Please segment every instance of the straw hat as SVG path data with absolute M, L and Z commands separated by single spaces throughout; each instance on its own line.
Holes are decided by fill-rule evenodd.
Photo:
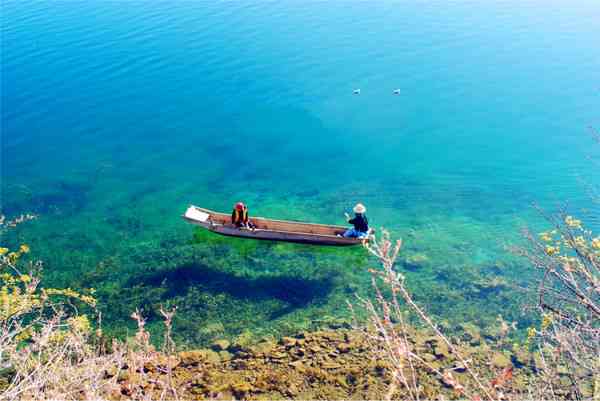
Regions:
M 366 212 L 366 208 L 362 203 L 358 203 L 354 206 L 353 210 L 355 213 L 360 214 L 364 213 Z

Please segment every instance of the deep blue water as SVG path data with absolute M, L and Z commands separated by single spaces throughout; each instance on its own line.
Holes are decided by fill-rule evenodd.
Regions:
M 600 4 L 595 1 L 555 2 L 474 2 L 280 2 L 2 1 L 2 208 L 7 215 L 35 211 L 41 218 L 18 232 L 45 261 L 48 281 L 68 285 L 76 276 L 112 261 L 108 277 L 88 276 L 79 286 L 132 287 L 140 264 L 161 272 L 172 258 L 197 258 L 203 244 L 182 252 L 193 232 L 179 217 L 189 202 L 225 211 L 242 198 L 255 214 L 342 224 L 342 212 L 358 201 L 366 203 L 370 220 L 404 238 L 407 255 L 426 254 L 428 267 L 412 273 L 416 289 L 453 292 L 451 300 L 428 299 L 442 316 L 450 305 L 486 305 L 503 299 L 471 299 L 458 278 L 464 270 L 480 277 L 495 273 L 514 281 L 527 268 L 508 255 L 504 245 L 519 241 L 521 226 L 544 227 L 530 205 L 533 201 L 551 209 L 565 200 L 594 227 L 599 226 L 598 207 L 589 201 L 585 185 L 600 183 L 598 168 L 587 159 L 598 155 L 587 127 L 600 127 Z M 232 281 L 238 268 L 264 278 L 282 271 L 282 262 L 269 250 L 258 251 L 262 265 L 246 259 L 231 261 L 236 248 L 224 254 L 206 256 L 209 270 L 201 281 L 230 266 Z M 314 308 L 314 314 L 335 313 L 344 292 L 335 290 L 297 305 L 299 310 Z M 348 271 L 347 259 L 327 256 L 317 263 L 311 250 L 290 248 L 301 265 L 324 263 L 333 272 Z M 255 306 L 232 289 L 228 293 L 244 313 L 250 314 L 272 295 L 268 290 Z M 176 303 L 198 298 L 193 282 L 184 294 L 155 296 Z M 365 289 L 368 282 L 360 269 L 343 279 Z M 259 318 L 258 326 L 286 317 L 285 307 L 280 314 Z M 189 314 L 207 307 L 201 303 L 187 306 Z M 215 297 L 222 292 L 215 283 L 206 293 Z M 499 273 L 489 267 L 498 265 L 510 267 Z M 204 317 L 189 323 L 192 328 L 201 326 Z M 225 306 L 216 301 L 213 317 Z M 162 248 L 167 256 L 147 251 Z M 294 277 L 292 266 L 283 269 Z

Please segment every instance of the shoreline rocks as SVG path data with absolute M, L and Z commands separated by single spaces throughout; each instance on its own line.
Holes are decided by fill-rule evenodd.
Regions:
M 292 337 L 283 337 L 277 341 L 273 338 L 267 338 L 257 343 L 240 345 L 238 341 L 218 340 L 213 342 L 210 349 L 191 350 L 178 353 L 177 362 L 173 364 L 173 378 L 176 388 L 183 391 L 182 398 L 207 399 L 350 399 L 384 399 L 388 393 L 393 373 L 393 366 L 384 356 L 381 349 L 372 349 L 370 345 L 375 333 L 344 329 L 300 333 Z M 483 343 L 474 327 L 466 327 L 459 343 L 452 344 L 467 361 L 468 366 L 456 356 L 444 341 L 422 330 L 411 329 L 408 338 L 410 346 L 424 362 L 413 361 L 416 376 L 422 389 L 422 397 L 454 399 L 458 396 L 451 383 L 455 381 L 475 389 L 467 369 L 474 368 L 485 383 L 489 383 L 505 369 L 511 369 L 512 380 L 504 392 L 512 395 L 525 394 L 528 377 L 531 373 L 530 359 L 522 349 L 518 359 L 527 359 L 527 363 L 514 367 L 510 359 L 515 356 L 502 349 L 500 344 Z M 405 399 L 401 385 L 391 399 Z M 164 369 L 147 369 L 154 375 L 164 374 Z

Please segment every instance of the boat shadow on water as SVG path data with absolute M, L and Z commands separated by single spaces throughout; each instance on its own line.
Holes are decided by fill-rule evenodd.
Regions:
M 131 278 L 128 285 L 139 285 L 151 287 L 163 287 L 165 291 L 162 296 L 162 300 L 166 300 L 185 296 L 192 287 L 213 295 L 226 294 L 234 298 L 252 303 L 256 303 L 275 299 L 283 303 L 283 307 L 273 311 L 269 318 L 275 319 L 293 311 L 324 299 L 330 294 L 335 285 L 333 277 L 308 278 L 294 275 L 261 275 L 254 277 L 239 275 L 202 264 L 196 263 L 189 263 L 164 271 L 155 272 Z

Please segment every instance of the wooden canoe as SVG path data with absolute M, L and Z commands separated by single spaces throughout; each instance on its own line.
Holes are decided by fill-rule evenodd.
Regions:
M 347 227 L 332 225 L 328 225 L 269 219 L 258 217 L 251 217 L 250 221 L 255 224 L 255 229 L 239 228 L 231 224 L 231 215 L 191 205 L 182 217 L 189 222 L 207 229 L 211 231 L 222 235 L 246 238 L 320 245 L 344 246 L 361 244 L 368 239 L 348 238 L 341 236 L 345 231 Z

